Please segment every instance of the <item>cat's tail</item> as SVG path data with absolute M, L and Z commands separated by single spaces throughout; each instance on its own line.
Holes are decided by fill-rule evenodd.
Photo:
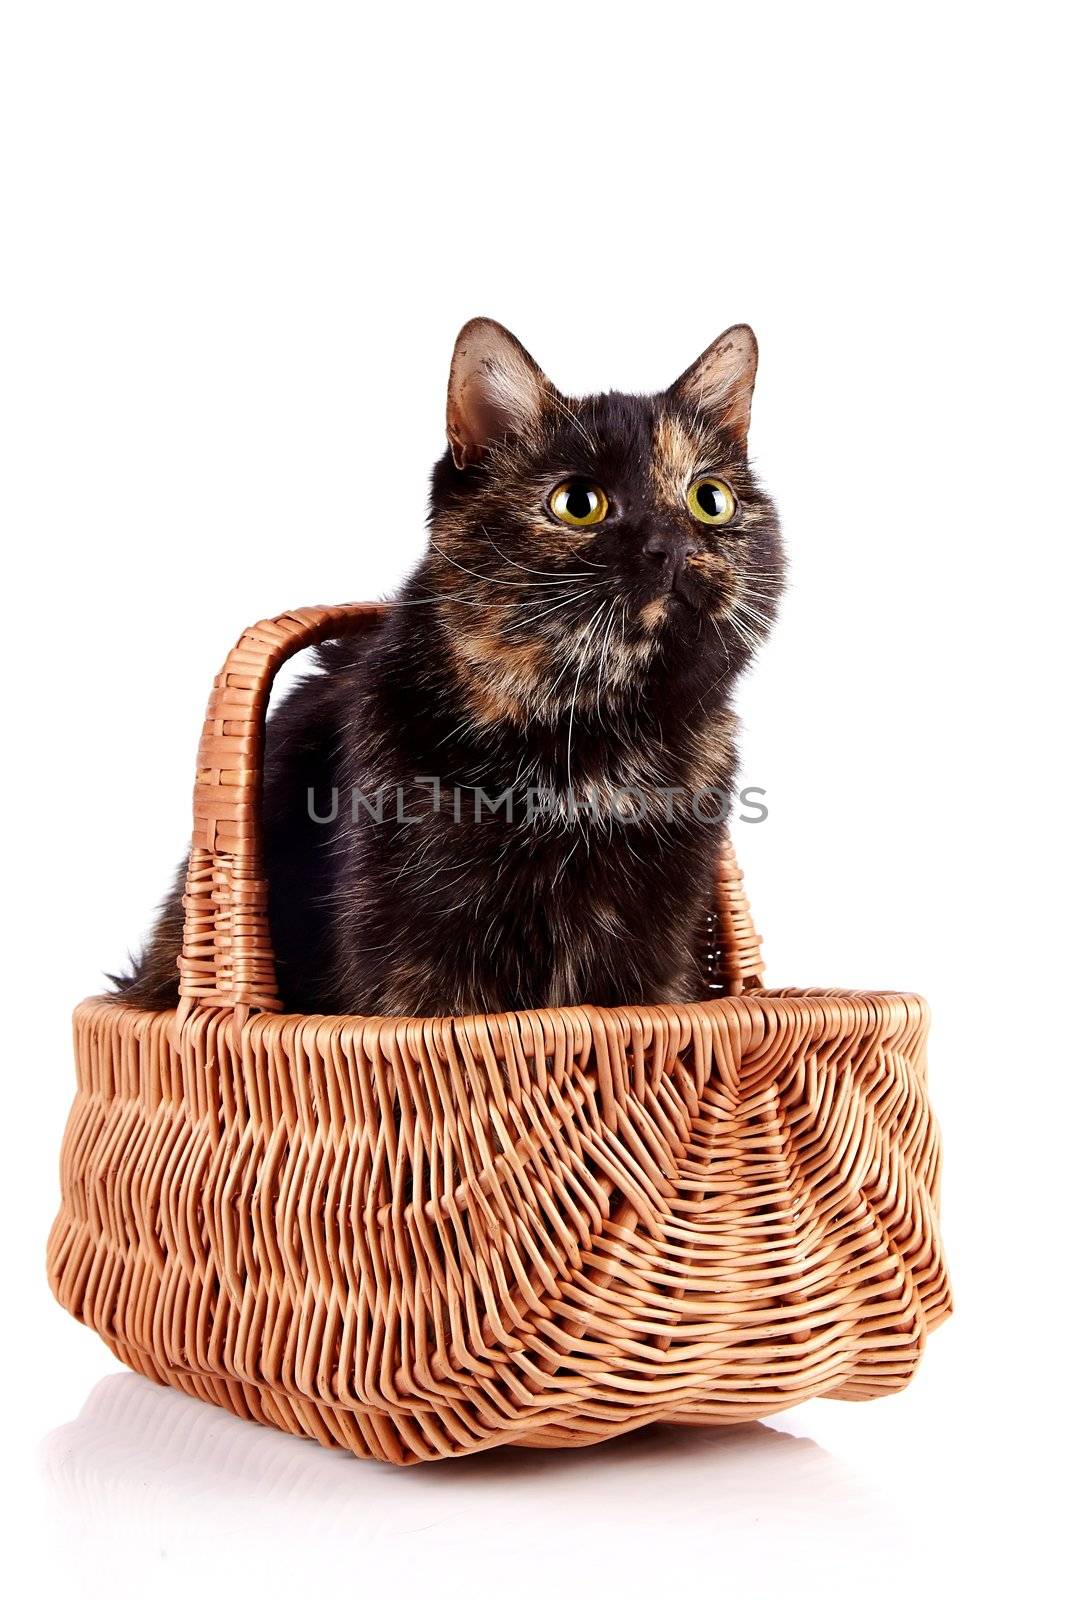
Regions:
M 164 903 L 152 932 L 141 955 L 131 960 L 129 972 L 105 975 L 112 987 L 115 998 L 147 1010 L 168 1010 L 178 1005 L 178 958 L 182 949 L 184 918 L 182 896 L 186 870 L 183 864 L 171 894 Z

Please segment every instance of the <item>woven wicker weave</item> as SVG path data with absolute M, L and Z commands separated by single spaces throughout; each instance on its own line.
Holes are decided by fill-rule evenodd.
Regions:
M 865 1399 L 903 1387 L 951 1302 L 937 1226 L 940 1149 L 925 1089 L 926 1007 L 913 995 L 766 991 L 741 878 L 728 854 L 712 887 L 720 996 L 699 1004 L 605 1010 L 593 1007 L 462 1018 L 368 1019 L 279 1015 L 256 828 L 264 721 L 270 684 L 281 662 L 306 644 L 363 624 L 373 607 L 297 611 L 246 631 L 215 683 L 199 753 L 179 1011 L 149 1014 L 107 999 L 83 1002 L 74 1016 L 78 1087 L 62 1150 L 62 1205 L 49 1241 L 49 1274 L 57 1298 L 133 1368 L 246 1416 L 398 1464 L 505 1444 L 584 1445 L 661 1418 L 696 1425 L 760 1417 L 815 1395 Z

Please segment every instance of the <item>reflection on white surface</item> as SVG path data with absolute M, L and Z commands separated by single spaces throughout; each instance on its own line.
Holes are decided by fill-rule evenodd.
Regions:
M 365 1462 L 251 1424 L 133 1375 L 116 1375 L 96 1385 L 79 1417 L 46 1438 L 42 1457 L 52 1526 L 86 1593 L 174 1592 L 195 1582 L 201 1594 L 311 1592 L 316 1584 L 343 1580 L 348 1591 L 389 1584 L 395 1594 L 455 1594 L 499 1588 L 511 1594 L 648 1593 L 671 1583 L 728 1596 L 778 1592 L 856 1593 L 856 1561 L 862 1562 L 862 1593 L 879 1594 L 879 1574 L 900 1560 L 900 1531 L 891 1512 L 815 1443 L 763 1424 L 702 1431 L 658 1426 L 588 1450 L 547 1452 L 509 1449 L 405 1471 Z

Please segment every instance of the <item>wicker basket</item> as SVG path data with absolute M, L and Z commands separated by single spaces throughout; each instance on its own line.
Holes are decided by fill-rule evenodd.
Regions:
M 466 1453 L 497 1445 L 582 1446 L 660 1419 L 698 1425 L 761 1417 L 818 1394 L 860 1400 L 902 1388 L 951 1302 L 938 1236 L 939 1138 L 925 1095 L 925 1004 L 909 994 L 766 991 L 740 876 L 728 855 L 713 886 L 720 996 L 699 1004 L 611 1009 L 591 1007 L 460 1018 L 370 1019 L 279 1014 L 256 832 L 265 706 L 276 669 L 299 648 L 363 624 L 370 606 L 297 611 L 246 631 L 215 683 L 199 752 L 179 1010 L 151 1015 L 108 999 L 83 1002 L 74 1016 L 78 1087 L 61 1154 L 62 1205 L 48 1244 L 54 1294 L 130 1367 L 242 1415 L 396 1464 Z

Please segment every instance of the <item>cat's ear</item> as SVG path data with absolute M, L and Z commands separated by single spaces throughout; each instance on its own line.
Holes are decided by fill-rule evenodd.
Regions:
M 507 329 L 489 318 L 475 318 L 463 327 L 456 341 L 450 372 L 447 406 L 447 434 L 456 466 L 461 469 L 480 459 L 491 444 L 501 441 L 507 435 L 521 434 L 535 428 L 543 408 L 554 389 L 527 351 Z
M 743 445 L 747 437 L 758 357 L 755 335 L 749 326 L 742 324 L 727 329 L 676 381 L 668 392 L 705 412 L 714 423 Z

